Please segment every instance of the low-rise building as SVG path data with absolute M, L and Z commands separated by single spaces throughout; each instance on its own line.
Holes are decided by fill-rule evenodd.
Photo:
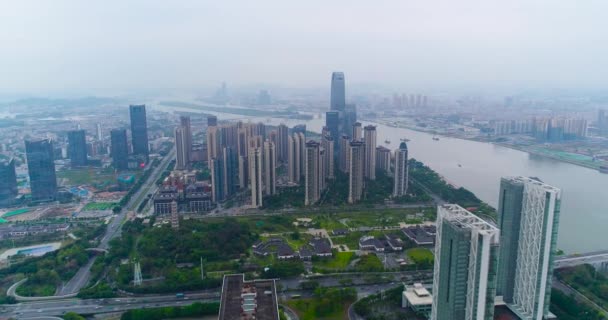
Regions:
M 385 246 L 381 241 L 377 239 L 372 236 L 364 236 L 360 238 L 359 243 L 359 249 L 362 250 L 368 250 L 378 252 L 384 252 L 385 250 Z
M 315 256 L 322 257 L 328 257 L 332 256 L 331 244 L 330 243 L 328 239 L 324 238 L 313 238 L 309 243 L 309 245 L 313 248 L 313 252 Z
M 420 283 L 414 283 L 414 286 L 406 286 L 402 294 L 402 308 L 411 308 L 415 312 L 420 315 L 428 318 L 430 314 L 432 306 L 432 296 L 428 290 Z
M 263 280 L 245 281 L 244 274 L 224 275 L 221 294 L 219 315 L 218 320 L 232 320 L 236 319 L 247 320 L 279 320 L 278 304 L 276 290 L 276 284 L 274 279 L 268 280 Z
M 423 226 L 417 225 L 415 226 L 407 227 L 400 230 L 409 238 L 409 239 L 419 246 L 433 246 L 435 242 L 436 230 L 436 226 Z

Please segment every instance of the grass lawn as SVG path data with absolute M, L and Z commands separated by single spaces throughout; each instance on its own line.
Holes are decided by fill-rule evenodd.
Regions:
M 82 210 L 85 211 L 105 210 L 110 210 L 117 204 L 114 202 L 93 202 L 86 204 Z
M 352 260 L 354 256 L 354 252 L 338 252 L 334 249 L 332 258 L 328 259 L 328 258 L 319 259 L 318 261 L 314 261 L 313 264 L 316 267 L 327 269 L 345 269 Z
M 379 272 L 384 271 L 384 266 L 381 260 L 374 254 L 369 254 L 362 256 L 355 266 L 356 270 L 364 272 Z
M 433 261 L 434 257 L 432 252 L 428 249 L 424 248 L 413 248 L 408 250 L 407 249 L 407 254 L 412 261 L 418 264 L 419 263 L 423 263 L 426 261 Z
M 295 300 L 290 300 L 285 303 L 298 314 L 300 320 L 313 320 L 317 319 L 322 320 L 340 320 L 348 318 L 347 314 L 350 303 L 345 303 L 342 308 L 340 308 L 333 312 L 323 317 L 318 317 L 315 311 L 317 308 L 317 299 L 299 299 Z
M 102 189 L 110 185 L 117 183 L 117 175 L 112 168 L 79 168 L 77 169 L 72 168 L 65 170 L 57 171 L 57 179 L 65 179 L 68 181 L 67 185 L 90 185 Z M 142 173 L 140 172 L 129 172 L 136 175 L 135 181 Z
M 17 288 L 16 293 L 22 296 L 50 296 L 54 295 L 56 290 L 55 286 L 48 284 L 35 284 L 37 285 L 28 284 L 27 281 L 21 285 Z

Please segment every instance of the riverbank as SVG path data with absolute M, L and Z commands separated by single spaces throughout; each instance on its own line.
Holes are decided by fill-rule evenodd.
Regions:
M 365 121 L 385 125 L 391 127 L 400 128 L 446 137 L 492 144 L 511 149 L 525 152 L 529 154 L 559 161 L 599 171 L 600 166 L 608 166 L 608 163 L 603 161 L 599 162 L 590 160 L 592 158 L 585 155 L 540 148 L 536 146 L 522 146 L 505 143 L 502 143 L 474 137 L 466 137 L 459 135 L 446 133 L 428 129 L 428 130 L 420 127 L 401 124 L 395 124 L 395 122 L 378 120 L 365 119 Z M 577 160 L 576 158 L 588 157 L 590 159 L 583 159 Z

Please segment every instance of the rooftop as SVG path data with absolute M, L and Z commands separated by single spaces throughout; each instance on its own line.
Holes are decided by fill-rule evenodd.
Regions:
M 449 221 L 463 229 L 479 230 L 483 234 L 498 234 L 499 231 L 497 227 L 494 226 L 477 216 L 458 205 L 454 204 L 446 204 L 439 206 L 439 214 L 444 216 L 444 219 Z
M 275 284 L 275 280 L 265 280 L 245 281 L 244 274 L 224 275 L 221 296 L 219 316 L 219 320 L 247 319 L 266 320 L 279 320 L 278 305 Z

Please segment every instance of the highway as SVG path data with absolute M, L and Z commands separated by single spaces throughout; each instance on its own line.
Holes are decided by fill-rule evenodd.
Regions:
M 107 228 L 105 233 L 98 246 L 101 249 L 108 249 L 110 241 L 121 234 L 121 227 L 127 214 L 129 208 L 133 207 L 137 208 L 139 204 L 145 197 L 149 189 L 154 186 L 156 181 L 165 169 L 169 163 L 175 156 L 175 149 L 173 148 L 169 154 L 163 158 L 160 164 L 154 168 L 152 173 L 140 188 L 131 198 L 129 202 L 122 208 L 121 212 L 114 216 Z M 91 257 L 87 264 L 80 268 L 78 272 L 62 287 L 57 295 L 60 296 L 76 293 L 88 283 L 90 276 L 90 270 L 94 262 L 96 257 Z
M 66 299 L 46 301 L 26 302 L 13 305 L 4 305 L 0 307 L 0 317 L 14 317 L 20 319 L 24 319 L 45 316 L 60 316 L 70 311 L 76 312 L 80 314 L 94 314 L 119 312 L 133 309 L 152 308 L 170 306 L 180 306 L 187 305 L 197 302 L 208 302 L 219 301 L 219 291 L 210 293 L 195 293 L 186 295 L 184 298 L 178 298 L 174 295 L 151 296 L 127 298 L 97 299 Z
M 608 263 L 608 249 L 603 251 L 599 251 L 582 254 L 576 254 L 558 257 L 555 258 L 555 268 L 573 267 L 574 266 L 584 264 L 599 265 L 603 264 Z

